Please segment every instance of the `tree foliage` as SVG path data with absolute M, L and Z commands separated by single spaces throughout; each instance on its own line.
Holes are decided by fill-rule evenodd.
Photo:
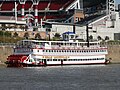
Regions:
M 7 31 L 0 31 L 0 36 L 5 36 L 3 37 L 7 36 L 5 37 L 11 37 L 11 33 Z
M 24 33 L 24 38 L 27 39 L 29 38 L 29 33 L 27 32 Z
M 35 35 L 35 39 L 41 39 L 41 37 L 39 33 L 38 33 Z
M 13 37 L 18 37 L 18 33 L 16 31 L 13 35 Z
M 59 38 L 60 38 L 60 34 L 59 33 L 55 33 L 54 37 Z
M 97 38 L 98 40 L 102 40 L 101 36 L 98 36 Z
M 105 40 L 109 40 L 109 37 L 107 36 L 106 35 Z

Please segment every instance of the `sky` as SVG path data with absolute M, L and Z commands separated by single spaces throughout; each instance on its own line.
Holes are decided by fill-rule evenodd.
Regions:
M 116 4 L 120 4 L 120 0 L 115 0 Z

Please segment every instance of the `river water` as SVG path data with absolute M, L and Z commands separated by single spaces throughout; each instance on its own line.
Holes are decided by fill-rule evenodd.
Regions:
M 21 68 L 0 68 L 0 90 L 120 90 L 120 64 L 111 64 L 107 65 L 81 65 L 71 66 L 73 65 L 67 66 L 55 66 L 39 67 Z

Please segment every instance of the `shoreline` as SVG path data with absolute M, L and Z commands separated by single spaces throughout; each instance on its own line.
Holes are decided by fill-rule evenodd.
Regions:
M 8 66 L 4 63 L 0 63 L 0 68 L 5 67 L 6 67 Z
M 7 68 L 7 65 L 4 63 L 0 63 L 0 68 Z M 108 64 L 104 64 L 106 65 L 119 64 L 120 64 L 120 62 L 111 62 Z M 90 65 L 94 65 L 96 64 L 92 64 Z M 97 63 L 96 65 L 98 65 Z M 103 65 L 102 63 L 101 65 Z M 100 65 L 100 64 L 99 63 L 99 65 Z

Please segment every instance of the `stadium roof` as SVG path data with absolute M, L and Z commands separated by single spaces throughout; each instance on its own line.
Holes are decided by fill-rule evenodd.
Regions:
M 89 7 L 97 5 L 104 4 L 106 3 L 106 0 L 96 0 L 98 1 L 94 0 L 83 0 L 83 6 L 85 7 Z
M 96 5 L 100 5 L 98 4 L 104 3 L 105 5 L 106 1 L 107 0 L 96 0 L 98 1 L 94 0 L 83 0 L 83 6 L 86 7 L 90 7 Z M 58 0 L 37 0 L 40 1 L 56 1 L 57 3 Z M 5 1 L 12 1 L 10 0 L 0 0 L 0 2 Z M 22 0 L 11 0 L 14 1 L 24 1 Z M 33 0 L 24 0 L 27 1 L 35 1 Z M 68 0 L 63 0 L 66 1 L 70 1 Z M 60 1 L 62 2 L 62 0 L 59 0 Z

